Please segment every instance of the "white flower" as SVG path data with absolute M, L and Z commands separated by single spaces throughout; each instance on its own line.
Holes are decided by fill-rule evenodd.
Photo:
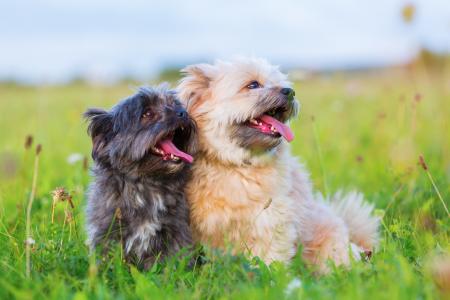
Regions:
M 300 279 L 296 277 L 295 276 L 289 283 L 285 289 L 284 293 L 285 293 L 286 297 L 287 296 L 291 295 L 295 290 L 299 289 L 302 285 L 302 283 Z
M 29 237 L 25 240 L 25 244 L 32 245 L 36 244 L 35 243 L 35 240 L 33 238 Z
M 72 165 L 78 162 L 79 161 L 83 160 L 84 156 L 82 154 L 78 153 L 74 153 L 70 154 L 67 158 L 67 162 Z

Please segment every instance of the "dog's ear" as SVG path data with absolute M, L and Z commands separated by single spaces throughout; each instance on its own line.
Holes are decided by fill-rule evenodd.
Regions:
M 89 121 L 88 132 L 92 139 L 93 145 L 92 154 L 92 158 L 97 161 L 103 157 L 105 147 L 113 134 L 113 118 L 111 114 L 104 110 L 100 109 L 88 109 L 83 115 L 85 119 Z
M 191 65 L 186 67 L 181 70 L 183 77 L 180 81 L 177 90 L 179 96 L 181 100 L 185 105 L 189 111 L 194 107 L 198 105 L 200 100 L 205 92 L 209 87 L 211 82 L 214 78 L 215 74 L 215 66 L 208 64 L 197 64 L 195 65 Z

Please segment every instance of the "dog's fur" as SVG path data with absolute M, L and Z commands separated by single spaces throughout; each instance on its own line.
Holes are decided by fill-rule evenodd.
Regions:
M 100 245 L 107 246 L 112 240 L 121 242 L 128 260 L 140 267 L 149 268 L 157 258 L 162 259 L 177 252 L 184 247 L 190 247 L 192 240 L 189 224 L 189 211 L 183 190 L 189 174 L 190 165 L 181 160 L 177 161 L 166 159 L 152 151 L 159 141 L 174 133 L 173 142 L 184 152 L 195 153 L 195 124 L 189 117 L 174 93 L 163 86 L 155 89 L 141 88 L 138 93 L 122 101 L 109 111 L 98 109 L 89 109 L 84 115 L 90 122 L 88 129 L 93 141 L 92 156 L 95 164 L 93 170 L 94 180 L 90 187 L 87 209 L 87 226 L 90 249 Z
M 337 264 L 349 265 L 352 252 L 357 260 L 361 251 L 371 251 L 377 243 L 378 219 L 371 216 L 372 206 L 363 202 L 360 194 L 337 195 L 331 204 L 314 197 L 308 173 L 290 153 L 289 145 L 280 137 L 267 135 L 245 125 L 248 120 L 259 116 L 273 107 L 282 106 L 275 117 L 284 123 L 296 115 L 299 104 L 295 99 L 288 99 L 280 93 L 280 89 L 292 86 L 284 74 L 264 60 L 253 58 L 241 59 L 230 62 L 219 61 L 214 64 L 191 65 L 182 70 L 184 75 L 177 89 L 191 116 L 197 123 L 199 140 L 199 150 L 193 169 L 193 175 L 187 187 L 187 194 L 191 209 L 191 217 L 194 239 L 221 248 L 232 247 L 233 251 L 247 251 L 269 263 L 276 260 L 287 262 L 294 256 L 300 242 L 303 248 L 303 257 L 322 272 L 327 271 L 326 260 L 331 259 Z M 263 86 L 250 90 L 248 84 L 256 81 Z

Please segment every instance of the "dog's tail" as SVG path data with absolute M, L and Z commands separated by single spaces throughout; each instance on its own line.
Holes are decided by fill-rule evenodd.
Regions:
M 343 219 L 348 228 L 351 242 L 366 250 L 373 250 L 378 245 L 379 237 L 379 229 L 380 219 L 373 215 L 374 206 L 366 202 L 362 194 L 356 191 L 345 193 L 343 191 L 339 191 L 330 198 L 329 203 L 334 212 Z

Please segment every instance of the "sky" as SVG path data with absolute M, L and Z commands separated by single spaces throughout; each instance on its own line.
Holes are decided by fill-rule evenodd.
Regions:
M 238 55 L 250 55 L 264 57 L 286 69 L 299 68 L 316 70 L 373 67 L 401 64 L 413 58 L 422 46 L 438 52 L 450 52 L 450 0 L 418 0 L 414 1 L 396 0 L 280 0 L 275 1 L 257 0 L 238 1 L 190 0 L 181 1 L 119 0 L 63 0 L 2 0 L 0 4 L 0 80 L 16 80 L 32 83 L 62 83 L 79 76 L 92 81 L 108 82 L 127 76 L 139 78 L 149 78 L 167 67 L 177 67 L 196 62 L 211 62 L 215 59 L 226 59 Z M 412 23 L 407 24 L 402 20 L 401 8 L 410 3 L 416 6 L 416 14 Z

